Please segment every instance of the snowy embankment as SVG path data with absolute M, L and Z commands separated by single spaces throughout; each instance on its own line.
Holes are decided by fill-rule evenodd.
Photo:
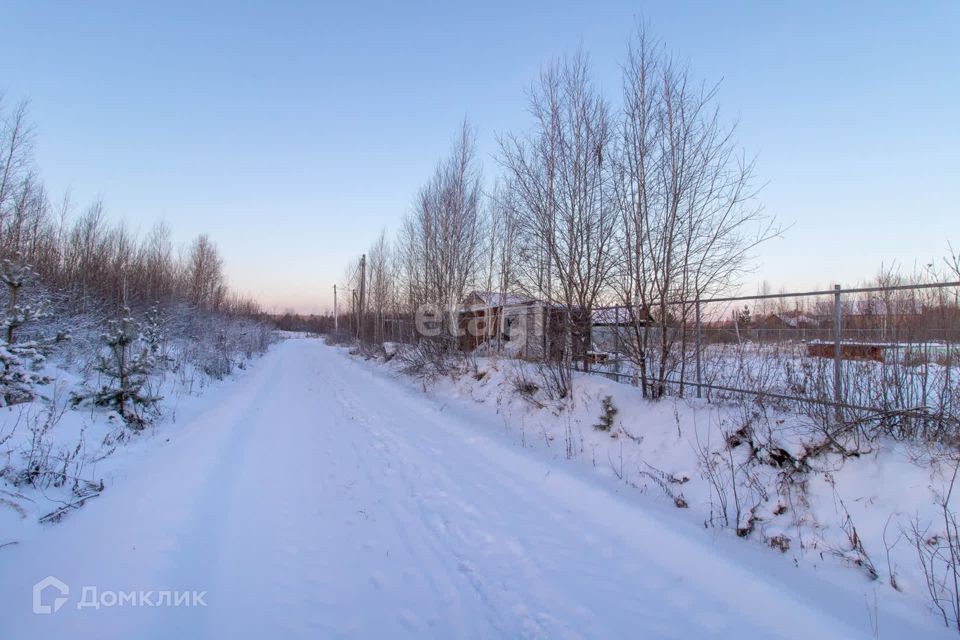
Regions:
M 713 637 L 855 638 L 884 637 L 951 637 L 929 619 L 877 589 L 876 601 L 861 576 L 835 568 L 796 567 L 776 552 L 763 553 L 726 535 L 712 535 L 684 513 L 580 466 L 559 460 L 548 434 L 539 452 L 515 446 L 537 442 L 538 431 L 506 431 L 492 394 L 484 405 L 456 398 L 457 382 L 421 385 L 314 340 L 286 340 L 229 383 L 215 387 L 169 439 L 158 440 L 126 466 L 124 483 L 0 556 L 0 637 L 80 637 L 490 638 Z M 31 613 L 31 585 L 49 574 L 71 587 L 61 609 L 45 616 Z M 201 592 L 198 606 L 171 606 L 160 594 Z M 147 593 L 148 606 L 124 596 Z
M 150 357 L 150 367 L 140 374 L 137 391 L 152 402 L 140 408 L 127 400 L 127 411 L 142 416 L 142 423 L 125 422 L 115 409 L 80 400 L 97 391 L 116 387 L 116 382 L 97 370 L 103 357 L 110 361 L 111 355 L 100 334 L 106 324 L 101 318 L 78 315 L 42 324 L 39 330 L 50 334 L 69 326 L 69 338 L 57 342 L 47 357 L 24 367 L 43 381 L 30 387 L 31 400 L 0 407 L 0 553 L 30 537 L 40 526 L 51 525 L 121 483 L 132 461 L 176 431 L 178 423 L 212 400 L 199 398 L 230 383 L 226 379 L 233 371 L 245 369 L 273 339 L 267 326 L 247 320 L 175 309 L 156 326 L 157 350 Z M 130 345 L 126 356 L 149 350 L 142 335 Z
M 872 440 L 859 438 L 842 454 L 824 444 L 826 435 L 810 419 L 759 405 L 754 401 L 718 406 L 695 400 L 645 401 L 637 388 L 592 375 L 576 374 L 573 399 L 551 400 L 536 366 L 510 359 L 476 358 L 463 363 L 454 373 L 425 379 L 400 377 L 449 410 L 466 413 L 474 423 L 491 424 L 512 442 L 555 459 L 567 458 L 633 494 L 642 494 L 645 505 L 657 504 L 671 509 L 678 520 L 698 526 L 710 540 L 731 540 L 759 556 L 769 556 L 860 592 L 861 607 L 848 615 L 876 617 L 876 610 L 908 611 L 935 626 L 944 617 L 931 599 L 928 576 L 939 598 L 949 598 L 952 577 L 941 502 L 948 497 L 952 513 L 958 508 L 960 487 L 950 495 L 950 487 L 957 465 L 952 449 L 878 437 Z M 940 599 L 948 620 L 954 620 L 949 600 Z M 402 370 L 401 357 L 385 365 L 392 371 Z M 367 364 L 381 369 L 382 362 L 372 359 Z M 604 416 L 611 426 L 604 431 Z

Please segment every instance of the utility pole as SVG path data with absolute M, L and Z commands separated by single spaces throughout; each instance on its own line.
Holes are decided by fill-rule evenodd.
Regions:
M 351 329 L 353 329 L 353 324 L 356 320 L 358 316 L 357 312 L 358 308 L 358 298 L 356 289 L 351 289 L 352 299 Z M 359 323 L 357 323 L 356 334 L 359 339 Z
M 338 321 L 337 298 L 337 285 L 335 284 L 333 285 L 334 295 L 334 315 L 335 333 L 339 332 L 338 331 Z

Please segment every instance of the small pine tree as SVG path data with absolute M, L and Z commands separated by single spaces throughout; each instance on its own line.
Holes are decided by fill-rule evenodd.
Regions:
M 613 403 L 611 396 L 607 395 L 602 400 L 602 410 L 599 419 L 599 423 L 595 424 L 593 428 L 604 431 L 610 431 L 613 426 L 618 410 Z
M 154 410 L 161 397 L 152 395 L 146 388 L 149 377 L 156 367 L 156 358 L 151 352 L 148 343 L 142 339 L 140 325 L 131 317 L 129 309 L 125 309 L 123 318 L 119 321 L 110 321 L 107 331 L 101 337 L 108 350 L 107 355 L 101 355 L 95 368 L 108 382 L 102 385 L 100 390 L 86 396 L 75 396 L 74 403 L 89 399 L 97 405 L 112 407 L 130 428 L 141 429 L 147 424 L 142 410 Z
M 6 287 L 7 297 L 7 306 L 0 330 L 0 402 L 3 406 L 33 400 L 35 396 L 35 386 L 49 383 L 50 379 L 35 370 L 46 357 L 55 342 L 65 337 L 35 339 L 17 343 L 16 331 L 21 327 L 49 316 L 43 303 L 31 304 L 21 303 L 21 291 L 33 276 L 32 267 L 17 260 L 3 259 L 0 263 L 0 279 Z
M 166 343 L 166 335 L 163 328 L 158 307 L 156 305 L 147 311 L 145 315 L 141 333 L 141 337 L 149 353 L 154 359 L 154 364 L 156 368 L 166 368 L 172 360 L 166 351 L 165 347 Z
M 35 385 L 49 384 L 50 378 L 32 369 L 45 359 L 43 354 L 28 343 L 17 345 L 11 345 L 0 339 L 0 405 L 4 406 L 33 400 L 36 396 Z
M 752 317 L 751 312 L 748 306 L 744 305 L 743 309 L 737 312 L 736 321 L 740 330 L 748 329 L 752 323 Z

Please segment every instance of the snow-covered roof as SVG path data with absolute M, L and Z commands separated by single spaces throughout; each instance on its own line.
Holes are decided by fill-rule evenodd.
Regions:
M 792 315 L 782 314 L 772 314 L 778 319 L 786 325 L 792 328 L 795 328 L 801 325 L 814 326 L 819 326 L 821 320 L 801 314 Z
M 914 315 L 923 313 L 923 303 L 915 297 L 895 297 L 888 300 L 880 298 L 872 298 L 865 300 L 855 300 L 843 305 L 843 311 L 845 315 L 858 316 L 874 316 L 889 315 L 893 316 Z
M 491 308 L 524 305 L 536 302 L 535 298 L 521 294 L 486 291 L 472 291 L 464 300 L 462 304 L 463 310 L 467 311 L 471 311 Z

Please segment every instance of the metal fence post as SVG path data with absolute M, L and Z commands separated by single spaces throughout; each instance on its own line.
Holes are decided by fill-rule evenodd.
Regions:
M 696 394 L 698 399 L 702 397 L 701 351 L 701 309 L 699 295 L 698 291 L 695 304 L 695 350 L 696 381 L 697 385 Z
M 836 405 L 836 412 L 838 421 L 842 420 L 842 410 L 841 406 L 842 396 L 842 356 L 841 343 L 842 331 L 841 322 L 842 318 L 841 311 L 841 287 L 838 283 L 834 288 L 834 401 Z
M 614 370 L 616 373 L 620 373 L 620 361 L 621 357 L 620 352 L 620 308 L 618 305 L 615 309 L 615 321 L 614 326 L 615 344 L 614 349 L 615 353 Z

